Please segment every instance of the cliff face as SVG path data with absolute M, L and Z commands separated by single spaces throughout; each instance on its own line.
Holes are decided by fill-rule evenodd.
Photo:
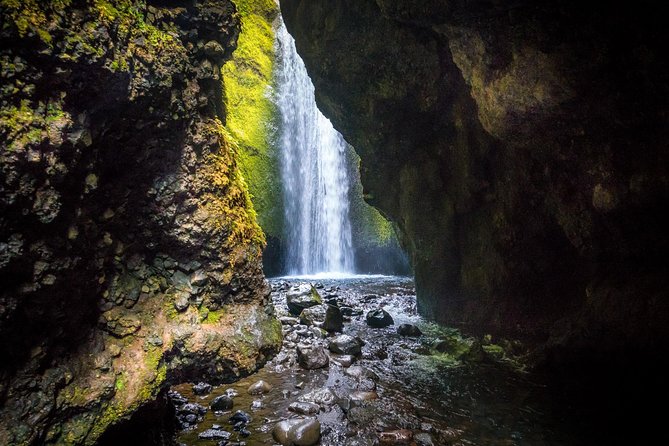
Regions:
M 666 298 L 668 223 L 664 212 L 669 200 L 667 132 L 667 50 L 661 45 L 667 34 L 652 7 L 628 6 L 625 10 L 566 2 L 516 2 L 512 5 L 485 2 L 364 0 L 283 0 L 282 13 L 315 84 L 319 106 L 358 151 L 362 160 L 361 173 L 367 199 L 397 224 L 415 270 L 420 309 L 426 315 L 475 330 L 497 330 L 540 335 L 554 347 L 553 354 L 606 354 L 613 350 L 649 351 L 666 346 L 669 309 Z
M 35 1 L 2 0 L 0 42 L 0 133 L 3 145 L 0 157 L 0 377 L 0 444 L 93 444 L 108 427 L 128 417 L 159 394 L 169 382 L 193 379 L 226 382 L 253 371 L 280 345 L 280 328 L 268 303 L 269 290 L 261 270 L 261 250 L 264 242 L 232 149 L 226 139 L 220 69 L 235 48 L 240 23 L 234 4 L 228 1 Z

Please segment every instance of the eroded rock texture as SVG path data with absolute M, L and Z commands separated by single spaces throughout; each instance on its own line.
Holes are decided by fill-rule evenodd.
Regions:
M 425 314 L 450 323 L 467 325 L 471 330 L 498 330 L 551 336 L 549 345 L 570 347 L 552 350 L 555 355 L 607 355 L 613 350 L 655 351 L 666 348 L 669 337 L 667 287 L 667 206 L 669 199 L 667 132 L 667 71 L 666 31 L 655 8 L 648 5 L 618 7 L 570 2 L 510 2 L 413 0 L 283 0 L 282 11 L 315 84 L 320 107 L 362 157 L 362 180 L 368 200 L 397 223 L 415 270 L 420 309 Z
M 280 344 L 280 328 L 268 303 L 269 290 L 261 271 L 262 238 L 232 151 L 224 138 L 220 68 L 235 47 L 240 22 L 231 1 L 23 1 L 1 0 L 0 87 L 0 283 L 0 444 L 93 444 L 109 426 L 125 419 L 159 394 L 169 382 L 196 378 L 221 383 L 254 371 Z

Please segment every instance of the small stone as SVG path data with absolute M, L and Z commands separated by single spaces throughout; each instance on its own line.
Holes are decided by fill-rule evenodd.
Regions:
M 239 394 L 236 390 L 232 388 L 229 388 L 225 390 L 225 394 L 231 398 L 233 398 L 239 395 Z
M 252 395 L 258 395 L 267 393 L 271 391 L 273 387 L 270 384 L 263 380 L 260 380 L 248 387 L 247 392 Z
M 299 414 L 306 415 L 314 415 L 320 412 L 320 406 L 316 404 L 307 402 L 294 402 L 289 405 L 288 409 Z
M 186 414 L 188 413 L 198 415 L 203 415 L 207 412 L 207 408 L 199 404 L 195 403 L 187 403 L 178 408 L 177 413 L 182 414 Z
M 282 325 L 287 325 L 291 326 L 299 324 L 299 319 L 293 317 L 283 316 L 285 317 L 280 317 L 279 320 L 280 321 Z
M 417 446 L 435 446 L 435 445 L 430 434 L 426 433 L 419 433 L 415 435 L 414 436 L 414 440 Z
M 178 291 L 173 294 L 174 298 L 174 302 L 173 304 L 175 308 L 178 312 L 182 312 L 186 310 L 189 306 L 189 300 L 190 294 L 185 291 Z
M 323 329 L 329 332 L 341 332 L 343 328 L 343 317 L 339 308 L 333 305 L 327 305 L 327 308 L 324 322 L 322 326 Z
M 343 367 L 350 367 L 353 363 L 355 359 L 354 356 L 350 355 L 339 355 L 331 358 L 333 362 Z
M 279 443 L 284 446 L 292 446 L 293 444 L 291 436 L 291 430 L 302 421 L 298 419 L 290 419 L 288 420 L 284 420 L 276 424 L 273 430 L 273 436 L 275 440 Z
M 263 408 L 264 406 L 261 400 L 254 400 L 251 404 L 250 408 L 252 409 L 250 410 L 259 410 Z
M 308 370 L 322 368 L 328 365 L 329 362 L 329 358 L 322 346 L 310 346 L 301 344 L 297 346 L 297 359 L 300 366 Z
M 406 429 L 402 429 L 393 431 L 383 432 L 379 434 L 379 444 L 384 446 L 397 445 L 412 445 L 413 435 L 412 431 Z
M 347 355 L 359 355 L 361 352 L 361 344 L 358 339 L 351 336 L 343 334 L 336 337 L 330 340 L 329 346 L 329 350 L 334 353 L 342 354 Z
M 316 445 L 319 441 L 321 433 L 321 426 L 319 421 L 314 418 L 310 418 L 295 426 L 294 426 L 290 434 L 292 442 L 297 446 L 309 446 Z
M 394 324 L 394 321 L 392 317 L 389 313 L 382 309 L 378 309 L 369 311 L 366 316 L 366 321 L 369 326 L 375 328 L 383 328 Z
M 420 329 L 416 326 L 411 324 L 402 324 L 397 328 L 397 333 L 402 336 L 414 337 L 418 337 L 422 335 L 422 333 Z
M 243 411 L 239 410 L 229 418 L 229 422 L 232 424 L 240 423 L 247 424 L 251 422 L 252 418 L 248 413 L 247 413 Z
M 320 422 L 314 418 L 308 418 L 306 419 L 295 419 L 282 421 L 276 424 L 273 433 L 274 439 L 284 446 L 311 446 L 317 444 L 320 438 L 321 430 Z
M 356 391 L 352 393 L 351 393 L 349 397 L 351 401 L 368 401 L 378 399 L 378 395 L 376 392 L 370 391 Z
M 211 402 L 210 406 L 213 411 L 226 411 L 232 409 L 234 404 L 233 400 L 230 396 L 226 395 L 222 395 L 215 398 Z
M 223 430 L 217 429 L 207 429 L 199 434 L 197 438 L 204 440 L 228 440 L 232 437 L 231 433 Z
M 317 404 L 321 406 L 330 406 L 336 403 L 337 398 L 335 394 L 328 388 L 323 388 L 321 389 L 317 389 L 310 392 L 299 397 L 299 402 L 308 402 Z
M 195 395 L 204 395 L 208 394 L 213 390 L 213 386 L 207 383 L 201 382 L 194 385 L 193 384 L 192 390 Z

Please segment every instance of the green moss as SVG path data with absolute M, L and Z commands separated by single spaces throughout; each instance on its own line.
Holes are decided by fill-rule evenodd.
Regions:
M 230 260 L 231 264 L 236 263 L 236 256 L 243 255 L 241 251 L 259 253 L 265 243 L 264 235 L 257 222 L 255 210 L 250 200 L 246 183 L 237 166 L 235 145 L 230 143 L 228 133 L 218 119 L 213 119 L 205 130 L 218 139 L 221 147 L 218 153 L 210 154 L 205 157 L 203 167 L 198 173 L 204 186 L 202 204 L 202 209 L 208 217 L 205 222 L 205 226 L 212 231 L 227 231 L 226 246 L 232 253 Z
M 204 324 L 217 324 L 225 314 L 227 312 L 223 309 L 219 309 L 221 310 L 207 310 L 208 312 L 206 317 L 203 321 Z
M 2 15 L 7 15 L 9 19 L 8 22 L 14 24 L 18 31 L 20 36 L 23 37 L 31 33 L 35 34 L 46 44 L 51 45 L 52 37 L 48 30 L 49 25 L 53 19 L 53 13 L 61 10 L 67 7 L 71 4 L 71 0 L 0 0 Z
M 126 378 L 124 374 L 120 374 L 116 379 L 115 384 L 115 388 L 116 392 L 120 392 L 124 390 L 126 386 Z
M 222 67 L 222 76 L 225 96 L 226 120 L 225 126 L 229 141 L 237 150 L 241 172 L 248 185 L 254 207 L 258 213 L 258 221 L 265 232 L 277 236 L 282 235 L 282 222 L 281 189 L 277 154 L 274 149 L 273 142 L 276 126 L 277 110 L 269 95 L 271 89 L 275 56 L 274 45 L 274 34 L 271 23 L 278 13 L 276 4 L 271 0 L 237 0 L 236 4 L 241 18 L 241 32 L 232 59 Z
M 53 123 L 59 120 L 68 119 L 69 115 L 63 110 L 61 101 L 52 101 L 47 104 L 41 102 L 35 104 L 28 100 L 22 100 L 18 106 L 8 105 L 0 108 L 0 134 L 4 138 L 6 147 L 12 151 L 17 151 L 22 150 L 25 146 L 39 144 L 47 136 L 46 132 L 49 124 Z

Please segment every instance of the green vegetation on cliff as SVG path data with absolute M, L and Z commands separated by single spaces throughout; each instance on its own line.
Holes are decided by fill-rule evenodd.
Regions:
M 280 178 L 277 155 L 272 143 L 276 125 L 276 109 L 270 97 L 275 56 L 273 22 L 278 13 L 278 8 L 274 0 L 235 0 L 241 20 L 241 32 L 232 59 L 223 66 L 222 73 L 225 95 L 226 121 L 225 125 L 230 143 L 237 150 L 241 171 L 249 187 L 260 225 L 266 234 L 278 236 L 282 233 L 282 214 Z

